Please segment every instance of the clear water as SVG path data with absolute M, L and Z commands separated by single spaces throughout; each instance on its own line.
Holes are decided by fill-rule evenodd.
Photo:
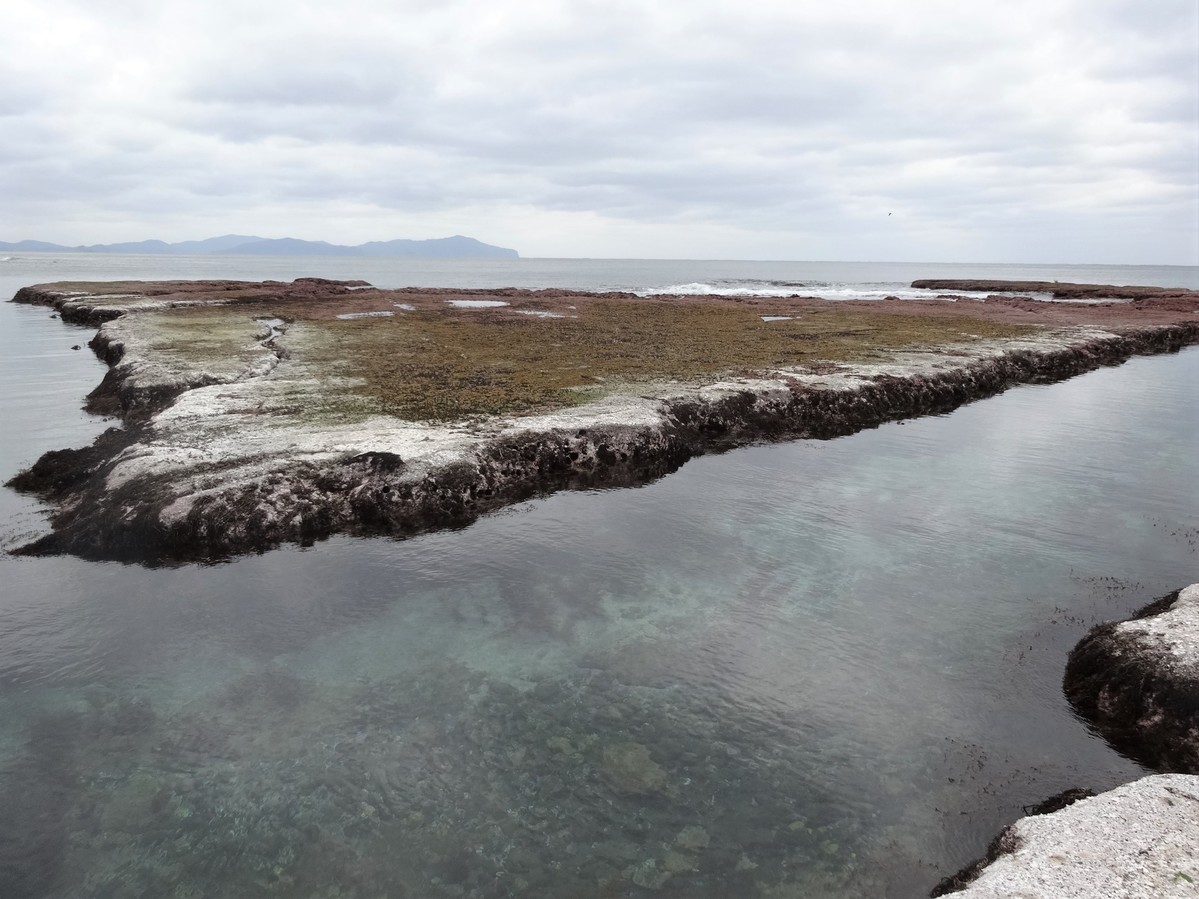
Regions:
M 1104 789 L 1141 773 L 1073 719 L 1058 688 L 1066 652 L 1088 627 L 1199 578 L 1198 348 L 1046 386 L 1020 388 L 948 415 L 886 426 L 847 438 L 753 447 L 695 460 L 670 477 L 638 489 L 559 494 L 512 508 L 466 529 L 403 541 L 338 539 L 213 566 L 155 570 L 72 559 L 0 559 L 0 896 L 29 896 L 476 896 L 901 897 L 923 895 L 939 877 L 979 854 L 995 831 L 1027 805 L 1072 785 Z M 50 319 L 47 310 L 0 304 L 1 473 L 6 477 L 47 449 L 84 443 L 104 425 L 74 410 L 104 370 L 81 345 L 90 334 Z M 0 496 L 5 545 L 42 526 L 37 505 L 6 490 Z M 109 277 L 165 275 L 130 262 Z

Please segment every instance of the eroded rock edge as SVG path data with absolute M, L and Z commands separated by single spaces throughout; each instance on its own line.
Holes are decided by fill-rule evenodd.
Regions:
M 51 533 L 15 551 L 24 554 L 70 553 L 86 558 L 155 563 L 217 559 L 291 543 L 309 544 L 337 533 L 409 535 L 432 529 L 463 526 L 506 505 L 555 490 L 644 483 L 677 469 L 693 456 L 762 441 L 793 438 L 832 438 L 898 419 L 945 412 L 1018 384 L 1052 382 L 1141 354 L 1172 352 L 1199 342 L 1199 322 L 1185 322 L 1116 334 L 1096 333 L 1069 345 L 1014 349 L 941 370 L 902 376 L 883 373 L 848 387 L 822 388 L 807 380 L 786 377 L 746 387 L 657 398 L 656 424 L 597 424 L 576 428 L 507 429 L 500 436 L 481 439 L 461 458 L 416 474 L 397 456 L 385 465 L 379 452 L 349 454 L 333 462 L 301 461 L 251 482 L 220 487 L 221 464 L 210 464 L 202 474 L 217 485 L 181 504 L 177 477 L 150 475 L 112 486 L 106 477 L 120 454 L 151 433 L 153 415 L 180 394 L 207 382 L 185 382 L 131 394 L 127 389 L 122 347 L 97 334 L 92 346 L 111 366 L 104 382 L 91 396 L 91 407 L 123 415 L 127 428 L 103 434 L 90 449 L 51 451 L 9 485 L 41 495 L 55 505 Z M 86 323 L 113 317 L 57 297 L 31 295 L 21 300 L 54 306 Z

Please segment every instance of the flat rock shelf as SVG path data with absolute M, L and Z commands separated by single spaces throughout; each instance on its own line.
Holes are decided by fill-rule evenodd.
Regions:
M 1199 341 L 1199 292 L 1086 288 L 1084 302 L 1047 302 L 1021 294 L 1038 285 L 988 282 L 986 299 L 834 301 L 802 297 L 659 297 L 552 290 L 377 289 L 364 282 L 306 278 L 290 282 L 187 281 L 42 284 L 22 289 L 13 301 L 46 306 L 65 320 L 99 327 L 90 345 L 110 366 L 103 382 L 88 398 L 88 408 L 122 420 L 87 448 L 52 451 L 9 482 L 52 503 L 51 532 L 16 550 L 27 555 L 60 553 L 154 564 L 216 559 L 341 533 L 403 535 L 464 524 L 505 505 L 556 489 L 643 483 L 675 469 L 696 455 L 765 440 L 841 436 L 891 420 L 943 412 L 1018 384 L 1051 382 L 1144 353 L 1171 352 Z

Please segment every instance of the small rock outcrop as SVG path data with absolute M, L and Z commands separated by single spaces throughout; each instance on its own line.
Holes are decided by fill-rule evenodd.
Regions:
M 1129 621 L 1104 623 L 1091 630 L 1070 655 L 1064 681 L 1065 695 L 1077 712 L 1091 723 L 1117 750 L 1158 771 L 1199 773 L 1199 584 L 1194 584 L 1148 605 Z
M 1089 632 L 1070 654 L 1063 686 L 1067 699 L 1118 751 L 1165 774 L 1146 777 L 1092 798 L 1078 790 L 1055 797 L 1001 832 L 983 858 L 939 883 L 930 896 L 954 894 L 975 899 L 1006 897 L 1125 899 L 1199 896 L 1199 583 L 1155 600 L 1126 621 L 1101 624 Z
M 940 291 L 961 291 L 1012 294 L 1043 293 L 1060 300 L 1119 301 L 1188 297 L 1194 293 L 1186 288 L 1092 284 L 1051 281 L 976 279 L 922 279 L 911 282 L 912 288 Z

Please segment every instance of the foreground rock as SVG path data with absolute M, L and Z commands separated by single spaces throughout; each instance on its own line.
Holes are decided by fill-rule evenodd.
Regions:
M 343 533 L 400 535 L 468 523 L 484 513 L 541 492 L 563 488 L 640 483 L 674 470 L 694 455 L 766 439 L 839 436 L 896 419 L 946 411 L 1017 384 L 1058 380 L 1139 354 L 1174 351 L 1199 341 L 1199 294 L 1181 302 L 1073 306 L 1006 297 L 967 302 L 832 302 L 808 298 L 645 298 L 552 291 L 377 290 L 364 283 L 301 279 L 293 283 L 185 282 L 47 285 L 20 291 L 17 301 L 51 306 L 65 320 L 102 325 L 91 345 L 111 366 L 88 407 L 125 419 L 88 449 L 51 452 L 9 483 L 54 503 L 53 532 L 18 551 L 149 562 L 215 558 Z
M 1147 777 L 1094 798 L 1066 795 L 1040 811 L 1052 813 L 1022 819 L 999 834 L 984 858 L 941 883 L 932 895 L 958 894 L 976 899 L 984 897 L 1083 897 L 1101 899 L 1199 896 L 1199 583 L 1156 600 L 1128 621 L 1106 623 L 1093 628 L 1070 654 L 1063 688 L 1069 701 L 1116 749 L 1149 767 L 1174 773 Z
M 1169 595 L 1141 610 L 1131 621 L 1104 623 L 1091 630 L 1071 653 L 1064 681 L 1065 694 L 1078 713 L 1092 723 L 1118 750 L 1154 770 L 1199 773 L 1199 583 Z
M 992 844 L 987 859 L 945 882 L 932 896 L 953 894 L 969 899 L 1161 899 L 1194 897 L 1199 887 L 1199 776 L 1171 774 L 1150 776 L 1094 797 L 1082 799 L 1052 813 L 1023 818 L 1004 830 Z

